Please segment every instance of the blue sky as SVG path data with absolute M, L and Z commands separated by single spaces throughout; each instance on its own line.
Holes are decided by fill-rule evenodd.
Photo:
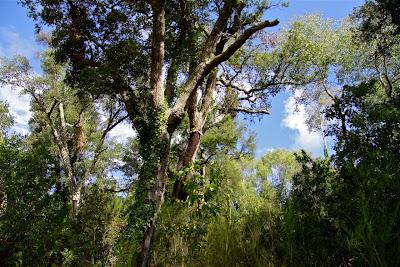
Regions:
M 249 124 L 250 129 L 256 133 L 257 155 L 261 155 L 269 150 L 277 148 L 295 149 L 304 148 L 317 156 L 322 154 L 321 134 L 317 133 L 308 133 L 304 124 L 304 111 L 294 113 L 289 92 L 284 92 L 277 95 L 272 101 L 272 113 Z M 36 54 L 44 48 L 34 41 L 34 23 L 27 17 L 25 9 L 17 4 L 17 0 L 0 0 L 0 57 L 9 57 L 18 54 L 24 55 L 30 59 L 36 72 L 40 72 Z M 363 4 L 364 0 L 290 0 L 288 8 L 278 7 L 271 9 L 264 16 L 269 19 L 279 18 L 280 23 L 273 31 L 277 31 L 289 22 L 293 21 L 296 17 L 316 12 L 326 18 L 331 18 L 338 21 L 352 12 L 353 8 Z M 0 99 L 8 102 L 16 121 L 15 130 L 23 133 L 27 133 L 26 125 L 30 115 L 28 102 L 29 98 L 25 96 L 19 96 L 16 91 L 9 88 L 0 88 Z M 132 135 L 130 125 L 126 124 L 115 130 L 119 138 L 125 135 Z

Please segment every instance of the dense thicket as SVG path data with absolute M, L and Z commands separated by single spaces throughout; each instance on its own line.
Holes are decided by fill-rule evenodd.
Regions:
M 276 34 L 262 32 L 263 28 L 275 26 L 279 21 L 261 21 L 271 5 L 265 1 L 71 1 L 23 0 L 39 27 L 50 26 L 52 34 L 39 33 L 39 38 L 50 46 L 41 56 L 43 75 L 37 75 L 24 57 L 2 58 L 0 62 L 0 83 L 31 97 L 32 118 L 29 123 L 30 133 L 23 137 L 12 131 L 13 120 L 6 103 L 0 103 L 0 266 L 396 266 L 400 264 L 400 56 L 398 8 L 395 1 L 368 1 L 339 25 L 315 15 L 299 18 Z M 304 105 L 310 130 L 320 132 L 324 140 L 324 157 L 316 158 L 305 151 L 272 150 L 257 158 L 254 137 L 240 113 L 250 116 L 269 113 L 270 98 L 282 90 L 287 90 L 294 94 L 295 104 Z M 109 134 L 125 121 L 130 122 L 134 136 L 121 143 Z M 334 140 L 332 150 L 327 146 L 327 140 Z

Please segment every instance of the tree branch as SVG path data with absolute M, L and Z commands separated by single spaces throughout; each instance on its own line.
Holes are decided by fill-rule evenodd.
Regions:
M 216 153 L 213 153 L 211 154 L 203 161 L 197 164 L 201 165 L 205 165 L 210 161 L 212 157 L 216 155 Z
M 110 131 L 127 118 L 130 116 L 126 115 L 122 117 L 115 121 L 113 121 L 117 118 L 121 111 L 121 109 L 119 109 L 114 113 L 111 108 L 109 117 L 106 125 L 107 125 L 103 132 L 97 145 L 94 154 L 90 167 L 86 170 L 82 180 L 80 181 L 80 185 L 84 185 L 82 184 L 88 179 L 90 175 L 94 170 L 96 166 L 98 160 L 101 154 L 109 148 L 103 148 L 104 143 L 107 135 Z
M 217 78 L 217 70 L 213 70 L 215 71 L 211 72 L 207 80 L 206 88 L 204 94 L 202 102 L 200 109 L 201 117 L 202 115 L 202 120 L 205 121 L 207 115 L 211 105 L 212 101 L 213 94 L 215 90 Z
M 213 68 L 217 66 L 221 63 L 229 59 L 237 50 L 241 48 L 244 44 L 254 33 L 267 27 L 271 27 L 275 26 L 279 24 L 279 20 L 275 20 L 271 21 L 265 21 L 255 25 L 247 29 L 238 37 L 236 39 L 226 50 L 219 55 L 214 57 L 209 64 L 208 63 L 205 69 L 205 72 L 212 70 Z
M 176 43 L 172 58 L 167 73 L 165 93 L 165 97 L 167 100 L 168 104 L 171 104 L 176 93 L 176 81 L 178 77 L 178 73 L 180 65 L 181 65 L 182 59 L 181 60 L 184 44 L 184 42 L 187 37 L 190 23 L 188 19 L 187 8 L 185 0 L 179 0 L 181 16 L 179 22 L 179 34 L 175 43 Z
M 193 90 L 196 90 L 198 86 L 208 74 L 212 70 L 210 69 L 206 74 L 204 71 L 207 65 L 214 53 L 215 48 L 219 40 L 220 36 L 228 21 L 233 9 L 235 0 L 226 0 L 222 9 L 214 26 L 205 43 L 198 63 L 187 80 L 180 95 L 172 109 L 170 109 L 168 119 L 168 128 L 170 133 L 176 129 L 183 117 L 184 113 L 184 109 L 186 105 L 187 101 Z
M 230 108 L 229 111 L 234 111 L 249 114 L 270 114 L 270 111 L 267 109 L 254 109 L 242 107 L 238 107 L 234 108 Z
M 55 99 L 50 109 L 48 109 L 50 110 L 46 112 L 47 116 L 51 116 L 52 113 L 54 109 L 59 102 L 57 99 Z

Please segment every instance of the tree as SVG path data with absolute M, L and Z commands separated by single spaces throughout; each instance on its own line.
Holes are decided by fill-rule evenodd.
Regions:
M 7 103 L 0 101 L 0 143 L 3 141 L 6 134 L 6 130 L 13 124 L 13 119 L 9 112 Z
M 400 158 L 397 138 L 399 130 L 398 123 L 398 87 L 395 87 L 390 97 L 378 81 L 373 80 L 368 83 L 363 83 L 357 86 L 344 86 L 342 95 L 335 98 L 334 103 L 327 110 L 326 118 L 332 122 L 328 128 L 328 134 L 337 137 L 332 163 L 329 159 L 313 159 L 304 152 L 296 156 L 301 164 L 301 171 L 293 177 L 293 186 L 290 198 L 286 206 L 282 226 L 285 234 L 283 250 L 290 255 L 289 264 L 302 262 L 305 266 L 321 263 L 329 265 L 349 264 L 379 266 L 390 266 L 399 260 L 396 251 L 400 245 L 395 237 L 398 233 L 399 200 L 395 196 L 399 194 L 398 163 Z M 291 244 L 301 244 L 294 248 Z
M 3 141 L 0 145 L 0 181 L 1 185 L 0 192 L 1 196 L 0 223 L 0 264 L 4 266 L 22 266 L 27 263 L 40 266 L 53 262 L 57 256 L 56 243 L 62 231 L 63 218 L 67 215 L 67 210 L 64 205 L 64 191 L 55 189 L 57 159 L 52 156 L 48 148 L 41 146 L 33 148 L 26 144 L 16 135 Z
M 77 213 L 80 202 L 81 190 L 90 177 L 95 174 L 98 161 L 102 160 L 101 155 L 108 149 L 111 143 L 107 143 L 106 137 L 109 132 L 126 118 L 117 102 L 111 99 L 105 100 L 99 104 L 103 105 L 106 113 L 104 122 L 100 122 L 100 111 L 95 108 L 95 100 L 89 97 L 80 97 L 74 93 L 72 89 L 64 83 L 65 67 L 58 65 L 54 62 L 52 51 L 48 50 L 43 54 L 42 65 L 44 72 L 43 76 L 35 76 L 32 71 L 26 58 L 18 56 L 10 60 L 2 59 L 0 67 L 0 83 L 23 88 L 23 92 L 31 96 L 35 113 L 31 123 L 34 133 L 31 137 L 33 143 L 46 143 L 44 136 L 49 136 L 54 140 L 50 145 L 54 144 L 56 148 L 56 154 L 60 162 L 59 166 L 65 173 L 71 195 L 73 215 Z M 88 153 L 94 155 L 88 157 Z M 99 135 L 96 131 L 100 131 Z
M 274 47 L 270 53 L 263 51 L 256 53 L 253 65 L 257 72 L 262 72 L 257 77 L 270 76 L 272 72 L 277 77 L 283 77 L 277 81 L 282 81 L 285 86 L 293 90 L 295 99 L 297 104 L 304 104 L 307 116 L 307 124 L 311 130 L 322 130 L 325 141 L 325 154 L 328 154 L 325 136 L 330 123 L 324 114 L 324 110 L 334 103 L 336 97 L 340 97 L 343 85 L 354 85 L 374 79 L 378 80 L 388 96 L 392 95 L 393 88 L 399 83 L 400 77 L 399 45 L 397 36 L 392 35 L 393 24 L 388 19 L 386 26 L 378 32 L 372 30 L 369 38 L 366 29 L 362 28 L 363 23 L 360 19 L 369 16 L 375 16 L 368 9 L 360 8 L 355 15 L 342 21 L 339 25 L 335 26 L 333 21 L 324 19 L 317 15 L 310 15 L 302 17 L 290 24 L 287 29 L 278 34 L 272 43 Z M 266 81 L 267 83 L 252 89 L 255 93 L 262 88 L 273 85 L 268 78 L 259 79 L 261 81 Z M 271 47 L 271 37 L 264 42 Z M 279 84 L 276 91 L 279 91 Z
M 260 30 L 277 25 L 278 21 L 260 21 L 262 15 L 269 6 L 265 1 L 160 1 L 115 1 L 111 0 L 104 3 L 88 1 L 76 3 L 69 1 L 50 2 L 46 1 L 22 1 L 30 10 L 30 14 L 35 18 L 50 26 L 54 26 L 54 37 L 51 44 L 56 48 L 56 58 L 60 61 L 70 60 L 71 66 L 68 77 L 70 82 L 77 84 L 83 90 L 96 91 L 102 94 L 118 95 L 124 103 L 126 110 L 139 138 L 141 156 L 143 161 L 135 194 L 135 199 L 128 231 L 131 235 L 140 237 L 144 235 L 141 252 L 137 258 L 137 266 L 146 266 L 150 255 L 151 244 L 159 211 L 163 202 L 166 182 L 171 138 L 187 113 L 190 121 L 190 137 L 179 168 L 183 168 L 193 162 L 198 150 L 204 124 L 213 101 L 219 65 L 227 60 L 244 45 L 247 40 Z M 178 184 L 177 196 L 182 189 L 187 176 L 183 176 Z M 167 68 L 165 81 L 163 77 L 163 67 Z M 252 111 L 238 106 L 237 110 Z
M 394 87 L 394 83 L 398 83 L 400 79 L 399 68 L 399 55 L 400 43 L 398 39 L 400 32 L 400 21 L 398 4 L 394 1 L 388 0 L 380 0 L 376 1 L 368 1 L 351 15 L 356 24 L 357 30 L 355 33 L 356 41 L 369 47 L 369 52 L 374 59 L 375 69 L 378 75 L 378 79 L 385 90 L 387 95 L 391 96 Z
M 336 153 L 332 156 L 333 162 L 326 160 L 313 160 L 304 153 L 298 156 L 303 170 L 293 177 L 293 190 L 283 223 L 288 240 L 288 244 L 303 244 L 296 248 L 286 246 L 293 262 L 307 264 L 321 263 L 330 265 L 349 264 L 379 266 L 390 266 L 398 262 L 398 257 L 394 251 L 398 250 L 399 244 L 395 237 L 398 231 L 399 201 L 394 196 L 399 194 L 398 165 L 400 157 L 398 145 L 398 109 L 399 105 L 398 60 L 398 42 L 390 16 L 391 10 L 382 10 L 383 1 L 369 1 L 354 15 L 359 19 L 357 27 L 353 28 L 355 32 L 350 36 L 362 53 L 358 63 L 353 56 L 347 58 L 340 74 L 352 78 L 352 85 L 344 85 L 340 94 L 331 95 L 332 103 L 325 109 L 325 117 L 330 123 L 327 129 L 327 134 L 335 137 L 337 141 L 335 148 Z M 363 57 L 373 58 L 372 64 L 364 61 Z M 386 24 L 376 18 L 386 18 Z M 314 242 L 308 242 L 312 237 Z
M 278 149 L 267 153 L 261 157 L 256 167 L 257 175 L 260 179 L 260 183 L 261 193 L 266 184 L 272 184 L 277 191 L 278 197 L 281 203 L 284 204 L 286 200 L 289 196 L 291 189 L 292 183 L 291 179 L 300 169 L 295 157 L 294 153 L 282 149 Z
M 254 155 L 253 135 L 245 136 L 246 127 L 232 118 L 227 118 L 219 123 L 217 127 L 212 128 L 206 131 L 203 136 L 198 159 L 186 170 L 173 171 L 176 178 L 186 174 L 180 173 L 190 171 L 192 176 L 185 185 L 186 195 L 185 201 L 174 199 L 168 199 L 161 211 L 158 227 L 163 230 L 155 234 L 154 254 L 151 264 L 160 265 L 194 264 L 209 265 L 208 257 L 204 255 L 208 248 L 208 235 L 213 235 L 209 228 L 213 226 L 214 222 L 222 217 L 229 217 L 229 210 L 233 213 L 235 203 L 237 204 L 240 193 L 233 195 L 233 191 L 241 184 L 241 174 L 243 169 L 250 166 Z M 182 142 L 179 149 L 178 156 L 184 150 L 186 144 Z M 173 184 L 167 185 L 167 193 L 173 191 Z M 225 236 L 222 242 L 231 238 Z M 178 149 L 173 146 L 173 150 Z

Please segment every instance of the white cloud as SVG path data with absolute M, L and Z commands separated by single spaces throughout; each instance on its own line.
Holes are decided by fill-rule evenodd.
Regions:
M 126 120 L 125 121 L 121 123 L 111 130 L 108 135 L 109 135 L 109 137 L 116 140 L 117 142 L 122 143 L 126 142 L 128 137 L 133 137 L 137 136 L 136 132 L 133 129 L 130 123 Z
M 29 96 L 25 95 L 21 95 L 19 94 L 21 90 L 16 88 L 14 89 L 9 86 L 5 86 L 0 89 L 0 100 L 5 101 L 9 106 L 10 113 L 13 117 L 14 121 L 14 126 L 11 128 L 16 132 L 24 135 L 29 133 L 29 127 L 28 123 L 30 118 L 31 118 L 30 103 L 31 100 Z
M 27 38 L 20 35 L 17 30 L 11 27 L 0 27 L 0 57 L 12 57 L 18 54 L 27 57 L 32 62 L 37 61 L 37 54 L 40 49 L 33 38 Z M 29 127 L 28 122 L 31 117 L 30 104 L 30 97 L 26 95 L 20 95 L 20 89 L 14 89 L 9 86 L 0 87 L 0 100 L 4 101 L 8 103 L 10 112 L 14 119 L 14 125 L 11 130 L 24 135 L 29 133 Z
M 323 146 L 322 133 L 314 131 L 310 132 L 306 123 L 306 113 L 305 106 L 301 104 L 296 104 L 295 96 L 291 96 L 285 103 L 285 117 L 283 118 L 282 125 L 294 131 L 295 133 L 293 148 L 298 149 L 302 148 L 308 151 L 316 152 L 317 150 L 321 150 Z

